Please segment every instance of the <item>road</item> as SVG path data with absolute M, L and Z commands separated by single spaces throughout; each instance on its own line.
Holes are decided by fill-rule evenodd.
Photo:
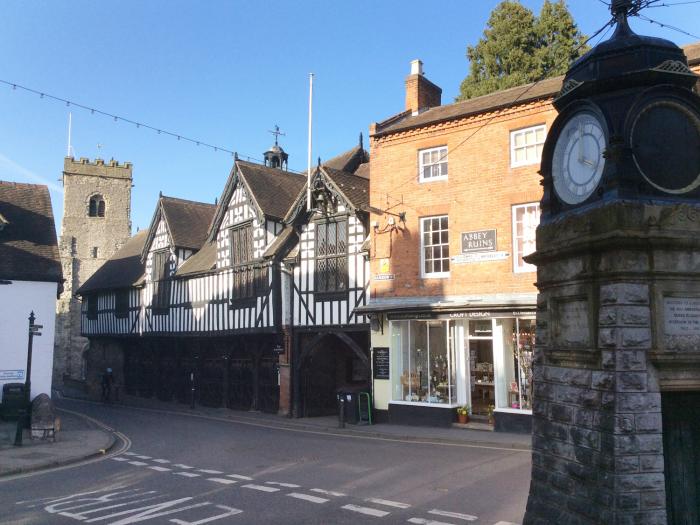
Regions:
M 59 524 L 92 523 L 122 525 L 137 523 L 214 524 L 392 524 L 405 523 L 437 525 L 521 523 L 524 512 L 530 477 L 530 453 L 526 451 L 456 445 L 418 443 L 399 440 L 357 436 L 340 436 L 305 429 L 288 430 L 250 423 L 197 418 L 117 406 L 81 404 L 70 407 L 93 417 L 126 435 L 122 453 L 87 464 L 0 481 L 0 522 L 15 524 Z

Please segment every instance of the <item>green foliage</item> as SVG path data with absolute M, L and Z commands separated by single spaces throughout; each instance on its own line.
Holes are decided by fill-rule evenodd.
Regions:
M 539 18 L 516 0 L 504 0 L 492 11 L 483 35 L 476 46 L 467 46 L 467 57 L 470 62 L 470 72 L 461 85 L 458 101 L 467 99 L 564 73 L 568 68 L 570 63 L 587 50 L 586 46 L 580 47 L 586 38 L 579 31 L 566 5 L 565 0 L 545 0 Z

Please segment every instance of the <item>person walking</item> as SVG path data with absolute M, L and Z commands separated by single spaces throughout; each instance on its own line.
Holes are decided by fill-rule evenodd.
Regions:
M 110 402 L 112 383 L 113 385 L 113 374 L 111 368 L 107 368 L 105 372 L 102 376 L 101 384 L 102 388 L 102 402 Z

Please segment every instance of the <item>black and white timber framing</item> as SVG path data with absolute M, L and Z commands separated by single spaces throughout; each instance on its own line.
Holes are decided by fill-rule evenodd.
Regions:
M 123 345 L 143 348 L 143 341 L 173 341 L 172 347 L 183 348 L 184 355 L 194 354 L 209 340 L 227 356 L 222 363 L 229 368 L 249 358 L 235 349 L 255 349 L 252 363 L 273 359 L 285 366 L 292 366 L 300 339 L 292 332 L 305 331 L 311 339 L 316 333 L 369 331 L 367 318 L 354 312 L 356 307 L 366 304 L 369 298 L 369 262 L 362 248 L 368 234 L 368 179 L 324 165 L 315 168 L 312 179 L 314 210 L 306 211 L 306 176 L 237 159 L 217 206 L 160 196 L 149 230 L 137 234 L 78 291 L 82 299 L 81 332 L 92 341 L 122 340 Z M 368 156 L 361 148 L 350 150 L 354 159 Z M 354 351 L 368 355 L 368 348 Z M 240 406 L 234 399 L 227 406 Z

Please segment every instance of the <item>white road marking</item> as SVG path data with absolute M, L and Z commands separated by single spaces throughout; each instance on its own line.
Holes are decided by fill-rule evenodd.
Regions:
M 170 463 L 170 461 L 166 459 L 154 459 L 153 461 L 157 463 L 165 464 Z
M 300 493 L 288 493 L 287 496 L 307 501 L 314 503 L 319 504 L 325 503 L 329 501 L 329 499 L 319 497 L 311 495 Z
M 226 511 L 221 514 L 198 520 L 195 522 L 186 521 L 177 519 L 173 519 L 169 520 L 169 521 L 178 525 L 200 525 L 221 519 L 227 517 L 239 514 L 243 512 L 242 510 L 229 507 L 222 505 L 215 505 L 215 508 Z
M 246 488 L 260 491 L 265 492 L 277 492 L 281 489 L 272 487 L 260 485 L 252 484 L 245 484 L 247 485 L 242 485 L 243 488 Z
M 194 467 L 182 464 L 175 464 L 174 467 L 177 467 L 183 469 L 193 469 Z
M 451 523 L 450 523 L 431 520 L 427 520 L 423 518 L 411 518 L 407 520 L 410 523 L 421 525 L 455 525 Z
M 223 478 L 217 478 L 211 477 L 213 478 L 206 478 L 210 481 L 216 482 L 222 484 L 228 485 L 229 484 L 234 484 L 238 482 L 236 481 Z
M 253 480 L 253 478 L 246 476 L 235 474 L 230 474 L 226 476 L 229 477 L 234 478 L 242 480 L 251 481 Z
M 134 452 L 128 452 L 128 451 L 123 454 L 131 456 L 135 456 L 138 454 Z
M 458 519 L 466 521 L 476 521 L 479 517 L 471 515 L 458 513 L 454 512 L 444 511 L 438 509 L 435 509 L 428 511 L 428 514 L 432 514 L 447 517 Z
M 519 525 L 513 522 L 500 521 L 494 524 L 495 525 Z
M 149 456 L 141 455 L 136 455 L 135 457 L 139 459 L 146 460 L 153 459 Z
M 198 469 L 198 473 L 199 472 L 207 474 L 222 474 L 223 472 L 217 470 L 203 469 Z
M 398 508 L 402 509 L 406 509 L 412 506 L 409 504 L 382 499 L 376 498 L 369 498 L 365 500 L 365 501 L 381 505 Z
M 279 482 L 269 481 L 266 482 L 266 484 L 270 485 L 274 485 L 287 488 L 300 488 L 301 486 L 296 484 Z
M 143 466 L 147 465 L 147 463 L 139 461 L 129 461 L 129 464 L 136 466 Z
M 363 507 L 349 504 L 340 508 L 344 509 L 376 517 L 383 517 L 389 514 L 389 512 L 367 507 Z
M 128 458 L 118 457 L 113 457 L 109 459 L 111 459 L 115 461 L 123 462 L 125 461 L 129 461 L 129 459 Z
M 185 477 L 191 478 L 200 476 L 200 474 L 193 473 L 189 472 L 177 472 L 174 474 L 179 475 Z
M 172 471 L 170 470 L 172 469 L 168 468 L 159 466 L 151 466 L 147 468 L 160 472 Z
M 346 494 L 338 492 L 331 491 L 318 488 L 311 488 L 310 491 L 313 492 L 324 494 L 336 497 L 344 497 L 347 495 Z

